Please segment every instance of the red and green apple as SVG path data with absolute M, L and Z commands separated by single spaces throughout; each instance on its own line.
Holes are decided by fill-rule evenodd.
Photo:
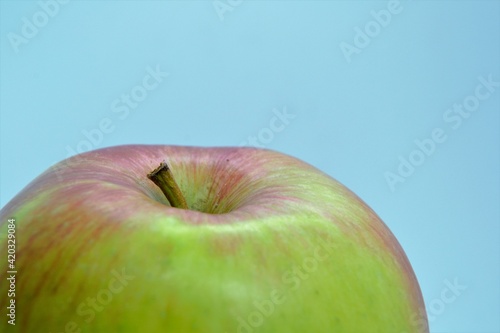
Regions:
M 4 311 L 0 332 L 81 332 L 248 333 L 255 332 L 422 333 L 429 332 L 424 304 L 416 277 L 402 247 L 384 223 L 363 201 L 341 184 L 316 168 L 295 158 L 269 150 L 239 147 L 212 148 L 150 145 L 131 145 L 101 149 L 75 156 L 51 167 L 27 186 L 0 211 L 0 253 L 6 253 L 9 239 L 15 238 L 15 265 L 10 267 L 5 254 L 0 262 L 0 306 Z M 14 285 L 14 296 L 7 297 Z

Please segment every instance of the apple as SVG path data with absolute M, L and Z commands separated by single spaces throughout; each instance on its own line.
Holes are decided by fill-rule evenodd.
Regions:
M 42 332 L 46 333 L 109 332 L 241 333 L 272 332 L 420 333 L 429 331 L 422 294 L 411 266 L 398 241 L 376 214 L 358 197 L 338 182 L 312 166 L 295 158 L 269 150 L 240 147 L 221 147 L 211 148 L 155 145 L 127 145 L 96 150 L 72 157 L 53 166 L 28 185 L 0 211 L 1 246 L 0 279 L 1 332 Z

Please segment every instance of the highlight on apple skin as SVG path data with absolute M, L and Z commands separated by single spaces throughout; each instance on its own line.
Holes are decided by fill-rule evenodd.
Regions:
M 268 332 L 429 333 L 423 298 L 415 274 L 400 244 L 382 221 L 362 200 L 341 184 L 316 168 L 295 158 L 269 150 L 239 147 L 196 147 L 149 145 L 129 145 L 100 149 L 72 157 L 53 166 L 29 184 L 0 211 L 0 253 L 4 253 L 0 262 L 0 305 L 4 313 L 0 326 L 0 332 L 114 332 L 237 333 Z M 8 236 L 15 223 L 15 297 L 6 297 L 12 285 L 7 259 Z M 164 161 L 180 192 L 156 184 L 153 171 Z M 187 207 L 172 205 L 164 192 L 183 196 Z M 8 324 L 10 309 L 14 298 L 15 325 Z

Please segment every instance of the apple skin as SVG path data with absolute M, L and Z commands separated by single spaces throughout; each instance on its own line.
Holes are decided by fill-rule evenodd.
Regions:
M 1 253 L 5 254 L 0 262 L 0 307 L 5 310 L 8 305 L 7 262 L 7 219 L 16 219 L 16 326 L 9 325 L 4 313 L 0 325 L 0 332 L 202 332 L 206 333 L 295 332 L 398 333 L 429 332 L 424 303 L 416 277 L 404 252 L 394 236 L 380 219 L 363 201 L 341 184 L 312 166 L 292 157 L 268 150 L 238 147 L 211 148 L 155 145 L 130 145 L 106 148 L 78 155 L 56 164 L 33 181 L 0 211 Z M 191 210 L 172 208 L 159 188 L 145 176 L 163 160 L 167 161 Z

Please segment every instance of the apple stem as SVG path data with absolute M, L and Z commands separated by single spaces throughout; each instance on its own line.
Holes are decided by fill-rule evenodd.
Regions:
M 176 182 L 170 169 L 168 165 L 164 160 L 157 168 L 146 176 L 157 185 L 162 191 L 166 197 L 172 207 L 183 209 L 188 209 L 186 201 Z

